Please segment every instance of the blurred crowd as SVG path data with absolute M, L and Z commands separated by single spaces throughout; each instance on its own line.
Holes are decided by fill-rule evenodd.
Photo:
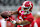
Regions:
M 21 4 L 25 1 L 31 1 L 35 3 L 35 5 L 37 5 L 39 0 L 0 0 L 0 4 L 3 4 L 3 6 L 8 5 L 12 6 L 13 5 L 18 6 L 19 5 L 23 5 Z

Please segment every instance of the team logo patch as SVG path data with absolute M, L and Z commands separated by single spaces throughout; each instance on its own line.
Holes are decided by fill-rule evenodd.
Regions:
M 28 17 L 23 17 L 26 18 Z

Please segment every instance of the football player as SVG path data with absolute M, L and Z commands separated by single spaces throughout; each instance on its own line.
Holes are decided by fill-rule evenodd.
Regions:
M 22 6 L 19 7 L 16 11 L 4 12 L 1 14 L 2 17 L 6 19 L 10 19 L 13 24 L 17 24 L 17 27 L 29 27 L 29 26 L 33 21 L 34 19 L 31 12 L 32 12 L 33 4 L 31 1 L 24 1 L 22 5 Z M 10 16 L 14 14 L 18 14 L 18 18 L 17 16 L 18 21 L 12 20 L 11 18 L 7 18 Z M 4 13 L 5 13 L 5 14 L 4 15 Z

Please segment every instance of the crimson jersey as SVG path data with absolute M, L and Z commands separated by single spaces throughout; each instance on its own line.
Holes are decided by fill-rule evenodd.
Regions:
M 35 27 L 34 24 L 35 26 L 35 21 L 33 21 L 30 25 L 30 27 Z
M 38 26 L 39 27 L 40 27 L 40 19 L 39 17 L 36 21 Z
M 6 24 L 7 27 L 15 27 L 15 24 L 10 23 L 12 22 L 7 21 Z
M 29 14 L 23 15 L 23 11 L 21 11 L 22 7 L 21 9 L 21 5 L 18 9 L 18 17 L 19 21 L 22 20 L 20 21 L 27 20 L 32 23 L 33 19 L 34 19 L 31 13 Z M 23 27 L 29 27 L 30 24 L 26 25 L 22 25 L 24 26 Z M 22 27 L 22 26 L 18 25 L 16 26 L 18 27 Z
M 40 18 L 38 18 L 33 22 L 31 23 L 31 27 L 40 27 Z

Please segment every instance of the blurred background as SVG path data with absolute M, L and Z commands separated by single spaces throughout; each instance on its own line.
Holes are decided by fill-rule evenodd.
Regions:
M 0 0 L 0 12 L 3 11 L 13 11 L 17 10 L 19 6 L 21 6 L 24 1 L 32 1 L 33 3 L 33 9 L 32 14 L 35 14 L 35 12 L 40 11 L 40 0 Z
M 4 11 L 13 11 L 17 10 L 19 6 L 21 6 L 24 1 L 32 1 L 33 5 L 33 8 L 32 13 L 34 17 L 35 17 L 37 12 L 40 12 L 40 0 L 0 0 L 0 13 Z M 5 24 L 7 24 L 7 26 L 8 27 L 13 27 L 14 26 L 12 23 L 7 21 L 6 23 L 4 20 Z M 6 25 L 4 25 L 2 23 L 2 27 L 6 27 Z M 1 27 L 1 23 L 0 22 L 0 27 Z M 1 19 L 1 16 L 0 18 Z M 35 18 L 35 19 L 36 19 L 37 18 Z M 0 21 L 1 21 L 2 20 L 0 20 Z M 12 26 L 12 25 L 13 25 L 13 26 Z

